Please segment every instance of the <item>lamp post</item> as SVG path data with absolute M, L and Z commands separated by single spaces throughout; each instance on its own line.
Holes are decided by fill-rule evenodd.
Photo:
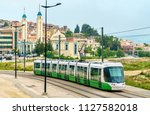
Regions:
M 104 30 L 102 26 L 101 30 L 102 42 L 101 46 L 102 44 L 102 52 L 101 50 L 102 58 L 102 62 L 104 62 L 104 55 L 103 57 L 104 48 L 103 43 L 104 45 L 103 41 L 104 43 L 103 39 L 104 41 L 104 37 L 103 33 L 104 35 Z
M 60 59 L 61 51 L 60 53 L 61 47 L 61 39 L 60 41 L 61 37 L 59 34 L 59 61 Z
M 47 9 L 53 7 L 60 5 L 61 5 L 61 3 L 57 3 L 57 4 L 51 6 L 47 6 L 47 0 L 46 0 L 45 4 L 46 5 L 41 7 L 45 8 L 45 66 L 44 79 L 44 91 L 43 95 L 47 95 L 46 88 L 47 90 L 46 85 L 46 71 L 47 63 L 46 65 L 47 59 L 46 61 L 47 55 Z
M 26 52 L 25 39 L 24 40 L 24 73 L 25 71 L 25 60 Z
M 25 25 L 23 24 L 19 26 L 17 25 L 13 26 L 15 29 L 15 35 L 14 33 L 15 37 L 15 42 L 14 40 L 15 44 L 15 79 L 17 79 L 17 59 L 16 55 L 17 49 L 17 29 Z

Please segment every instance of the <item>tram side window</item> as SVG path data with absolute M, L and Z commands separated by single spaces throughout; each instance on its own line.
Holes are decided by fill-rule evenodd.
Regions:
M 74 70 L 75 66 L 74 65 L 70 65 L 69 67 L 70 73 L 70 75 L 74 75 Z
M 47 63 L 46 69 L 47 67 L 49 69 L 50 68 L 50 64 Z M 42 68 L 45 68 L 45 63 L 42 63 Z
M 65 74 L 67 69 L 67 65 L 62 65 L 61 68 L 62 71 L 60 71 L 64 74 Z
M 78 74 L 77 75 L 82 78 L 84 78 L 85 77 L 87 72 L 87 68 L 86 67 L 78 66 L 77 68 L 77 72 Z
M 42 64 L 42 68 L 45 68 L 45 64 L 43 62 Z
M 35 63 L 34 66 L 35 64 L 35 68 L 40 68 L 40 63 Z
M 57 64 L 52 64 L 52 72 L 56 72 L 57 66 Z
M 59 72 L 65 74 L 67 67 L 67 65 L 59 65 Z
M 61 73 L 61 66 L 63 66 L 59 64 L 59 73 Z
M 84 72 L 84 76 L 86 79 L 87 73 L 87 67 L 85 67 L 83 68 Z
M 94 80 L 99 81 L 99 79 L 101 75 L 101 69 L 97 68 L 91 68 L 91 80 Z

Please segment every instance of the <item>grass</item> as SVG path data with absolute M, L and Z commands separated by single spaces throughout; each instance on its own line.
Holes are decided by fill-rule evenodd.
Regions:
M 123 62 L 122 64 L 124 65 L 124 69 L 125 71 L 132 70 L 139 70 L 150 69 L 150 62 L 145 62 L 147 61 L 143 62 L 133 62 L 127 63 L 129 62 Z
M 141 58 L 139 59 L 124 59 L 118 60 L 120 59 L 116 60 L 112 59 L 109 61 L 121 62 L 123 64 L 125 72 L 126 71 L 137 70 L 141 70 L 150 69 L 150 59 Z
M 15 68 L 15 63 L 13 62 L 3 62 L 1 63 L 0 64 L 0 70 L 14 70 Z M 26 64 L 26 66 L 25 70 L 28 71 L 33 71 L 33 65 L 31 64 Z M 24 69 L 24 67 L 22 63 L 17 63 L 17 68 L 19 71 L 23 71 Z
M 141 72 L 139 75 L 133 76 L 126 76 L 125 79 L 126 84 L 129 85 L 141 88 L 145 89 L 150 90 L 150 71 L 147 72 L 143 73 L 145 72 Z

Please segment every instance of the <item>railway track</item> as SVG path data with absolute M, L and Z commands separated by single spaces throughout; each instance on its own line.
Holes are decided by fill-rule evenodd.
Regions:
M 82 85 L 71 82 L 66 81 L 58 79 L 51 78 L 47 78 L 47 84 L 51 84 L 60 88 L 62 88 L 68 91 L 76 94 L 80 96 L 80 97 L 87 98 L 112 98 L 110 97 L 117 98 L 147 98 L 149 97 L 142 94 L 136 93 L 138 92 L 133 92 L 126 90 L 121 91 L 117 92 L 112 92 L 104 91 L 96 89 Z M 37 80 L 44 82 L 44 81 L 43 77 L 39 76 L 35 76 L 34 74 L 28 73 L 19 72 L 18 75 L 20 77 L 24 77 Z M 8 70 L 7 72 L 3 72 L 3 73 L 13 75 L 13 73 L 11 72 L 8 73 Z
M 53 79 L 54 78 L 47 78 L 47 84 L 51 84 L 60 88 L 62 88 L 68 91 L 75 93 L 79 95 L 81 95 L 81 97 L 90 98 L 106 98 L 106 96 L 98 95 L 88 91 L 84 90 L 81 88 L 74 87 L 65 83 L 59 82 L 58 81 Z M 30 76 L 24 76 L 24 77 L 37 80 L 44 82 L 43 77 L 39 76 L 41 77 L 37 76 L 39 77 L 33 75 L 33 76 L 28 77 Z

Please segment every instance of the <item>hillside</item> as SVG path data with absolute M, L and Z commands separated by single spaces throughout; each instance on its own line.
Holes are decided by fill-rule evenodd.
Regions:
M 6 20 L 0 19 L 0 28 L 2 28 L 10 26 L 10 21 Z

